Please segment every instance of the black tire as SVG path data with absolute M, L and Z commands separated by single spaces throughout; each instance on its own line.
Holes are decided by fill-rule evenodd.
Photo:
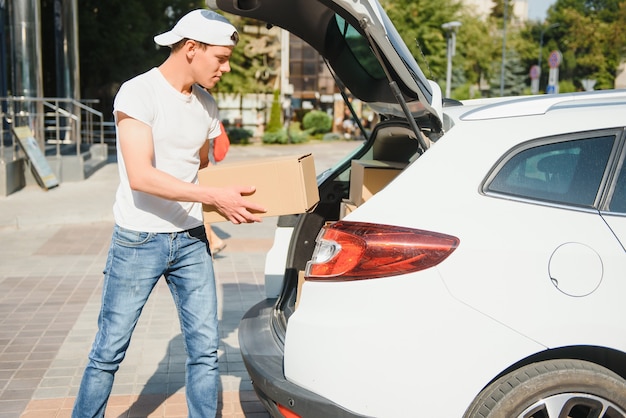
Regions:
M 605 368 L 589 362 L 578 360 L 549 360 L 527 365 L 500 378 L 485 388 L 472 403 L 464 415 L 465 418 L 558 418 L 563 417 L 584 418 L 626 418 L 626 381 L 616 374 Z

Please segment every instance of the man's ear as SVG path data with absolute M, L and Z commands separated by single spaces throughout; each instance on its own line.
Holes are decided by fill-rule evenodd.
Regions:
M 198 43 L 196 41 L 192 40 L 187 40 L 184 45 L 183 49 L 188 58 L 192 58 L 195 55 L 196 51 L 199 47 Z

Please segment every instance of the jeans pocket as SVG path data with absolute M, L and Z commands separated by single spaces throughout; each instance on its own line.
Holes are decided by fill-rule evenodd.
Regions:
M 156 235 L 155 233 L 136 231 L 130 230 L 122 227 L 116 226 L 114 235 L 115 243 L 119 245 L 124 246 L 130 247 L 142 245 L 148 242 Z

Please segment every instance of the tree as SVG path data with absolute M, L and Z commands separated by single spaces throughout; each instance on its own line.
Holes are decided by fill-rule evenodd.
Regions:
M 231 57 L 230 61 L 231 71 L 225 74 L 213 90 L 214 92 L 233 93 L 243 94 L 248 93 L 272 93 L 277 75 L 273 70 L 278 67 L 280 41 L 278 37 L 278 27 L 269 33 L 262 30 L 265 25 L 256 20 L 228 14 L 224 15 L 237 27 L 240 33 L 240 40 Z M 242 30 L 246 28 L 257 28 L 257 33 L 247 33 Z
M 563 56 L 563 61 L 559 69 L 561 79 L 570 79 L 576 86 L 581 86 L 581 79 L 596 79 L 596 89 L 613 89 L 616 70 L 624 56 L 626 40 L 625 28 L 626 24 L 626 4 L 619 0 L 557 0 L 548 13 L 548 22 L 559 25 L 553 32 L 556 43 Z
M 78 3 L 81 85 L 81 97 L 101 99 L 100 109 L 107 117 L 111 117 L 112 100 L 120 84 L 135 75 L 161 63 L 169 52 L 168 48 L 157 48 L 153 41 L 153 35 L 170 29 L 180 16 L 192 9 L 206 7 L 204 0 L 152 0 L 148 1 L 98 0 L 82 0 Z M 544 33 L 542 85 L 547 81 L 547 58 L 551 50 L 558 49 L 564 54 L 560 70 L 560 80 L 568 80 L 579 87 L 583 78 L 597 79 L 596 88 L 613 88 L 616 70 L 626 53 L 626 2 L 622 0 L 558 0 L 549 9 L 546 22 L 528 22 L 524 25 L 513 20 L 507 26 L 507 54 L 513 54 L 520 62 L 505 68 L 518 67 L 513 75 L 527 74 L 531 66 L 537 63 L 540 36 L 543 29 L 551 25 L 559 25 Z M 452 92 L 455 99 L 469 98 L 470 86 L 480 85 L 481 80 L 492 80 L 500 75 L 500 68 L 492 63 L 501 61 L 503 2 L 508 1 L 508 17 L 512 20 L 514 0 L 496 0 L 490 17 L 478 16 L 460 0 L 380 0 L 388 15 L 427 77 L 443 85 L 446 77 L 446 34 L 440 25 L 456 20 L 463 23 L 456 35 L 457 46 L 453 64 Z M 239 30 L 241 40 L 231 59 L 231 71 L 224 76 L 213 92 L 228 93 L 271 93 L 276 87 L 276 36 L 263 30 L 263 26 L 254 20 L 227 15 Z M 52 29 L 54 1 L 41 0 L 43 33 L 44 94 L 55 96 L 54 50 Z M 257 33 L 245 33 L 242 28 L 259 27 Z
M 104 1 L 96 0 L 81 0 L 78 4 L 79 40 L 81 83 L 81 97 L 86 98 L 100 98 L 102 110 L 105 115 L 110 116 L 113 98 L 121 83 L 137 74 L 144 72 L 161 63 L 169 53 L 169 48 L 157 48 L 153 40 L 154 35 L 169 30 L 181 16 L 193 9 L 204 7 L 205 3 L 201 0 L 153 0 L 149 2 L 141 1 L 111 0 Z
M 169 30 L 179 18 L 191 10 L 206 7 L 205 0 L 161 0 L 141 1 L 109 0 L 81 0 L 78 4 L 79 40 L 81 83 L 81 98 L 100 98 L 100 109 L 107 117 L 111 117 L 112 101 L 119 87 L 124 81 L 161 63 L 169 55 L 169 48 L 157 46 L 153 40 L 154 35 Z M 231 72 L 221 80 L 217 88 L 221 92 L 266 92 L 272 89 L 257 82 L 254 75 L 256 67 L 244 53 L 245 46 L 251 37 L 241 32 L 246 21 L 236 16 L 227 16 L 240 32 L 240 46 L 235 48 L 231 60 Z M 53 50 L 51 37 L 44 36 L 44 51 Z M 53 0 L 43 0 L 43 8 L 52 10 Z M 49 78 L 53 84 L 54 76 L 50 74 Z M 48 58 L 54 63 L 54 56 Z M 54 64 L 50 64 L 49 68 L 54 68 Z
M 500 69 L 493 66 L 494 61 L 501 62 L 502 44 L 502 13 L 498 14 L 498 5 L 503 6 L 503 0 L 497 2 L 493 12 L 494 16 L 487 17 L 477 16 L 469 6 L 464 6 L 461 1 L 448 0 L 437 2 L 425 0 L 387 0 L 382 3 L 389 17 L 427 76 L 442 85 L 444 84 L 447 65 L 447 44 L 446 33 L 440 26 L 447 22 L 457 20 L 463 23 L 456 34 L 456 54 L 453 60 L 452 96 L 457 99 L 470 98 L 471 86 L 480 86 L 483 79 L 488 81 L 500 76 Z M 507 49 L 518 57 L 518 48 L 527 51 L 531 42 L 522 39 L 518 25 L 507 30 Z M 510 9 L 509 21 L 512 15 L 513 0 L 508 0 Z M 516 71 L 520 72 L 524 64 L 517 62 Z M 520 75 L 516 73 L 508 76 L 513 77 Z
M 458 57 L 455 57 L 456 67 L 462 67 L 464 71 L 467 82 L 472 85 L 480 85 L 481 80 L 489 80 L 493 71 L 491 63 L 497 59 L 501 45 L 501 41 L 488 35 L 493 32 L 492 26 L 489 20 L 482 19 L 472 14 L 470 10 L 465 10 L 461 18 L 462 25 L 457 35 L 457 53 Z M 469 95 L 456 97 L 453 93 L 453 97 L 460 99 L 466 99 L 471 97 Z
M 503 87 L 502 96 L 515 96 L 524 94 L 527 84 L 526 85 L 527 72 L 525 67 L 522 63 L 518 54 L 513 50 L 509 50 L 506 56 L 504 70 Z M 500 96 L 501 78 L 500 79 L 501 60 L 493 62 L 498 66 L 497 70 L 493 71 L 494 76 L 491 81 L 491 86 L 492 96 Z
M 282 111 L 280 101 L 280 93 L 277 89 L 273 94 L 273 101 L 272 101 L 270 117 L 266 128 L 266 132 L 271 133 L 279 131 L 282 127 L 281 114 Z
M 447 61 L 446 48 L 447 43 L 445 31 L 441 27 L 443 23 L 460 19 L 461 3 L 456 0 L 442 0 L 438 1 L 426 0 L 382 0 L 381 3 L 394 25 L 418 63 L 425 71 L 425 76 L 441 83 L 445 82 Z
M 494 4 L 491 10 L 491 16 L 497 19 L 503 19 L 505 11 L 505 6 L 506 4 L 507 19 L 507 23 L 512 21 L 513 14 L 514 0 L 495 0 Z

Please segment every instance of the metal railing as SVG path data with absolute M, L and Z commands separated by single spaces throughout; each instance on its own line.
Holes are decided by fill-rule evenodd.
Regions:
M 16 159 L 20 154 L 19 148 L 15 139 L 11 132 L 11 125 L 18 126 L 29 126 L 41 148 L 46 149 L 49 145 L 54 145 L 54 153 L 59 156 L 70 147 L 75 149 L 76 155 L 80 155 L 85 145 L 104 144 L 105 124 L 102 113 L 79 101 L 73 99 L 63 98 L 14 97 L 0 97 L 0 159 L 9 158 Z M 95 101 L 91 100 L 86 102 L 92 103 Z

